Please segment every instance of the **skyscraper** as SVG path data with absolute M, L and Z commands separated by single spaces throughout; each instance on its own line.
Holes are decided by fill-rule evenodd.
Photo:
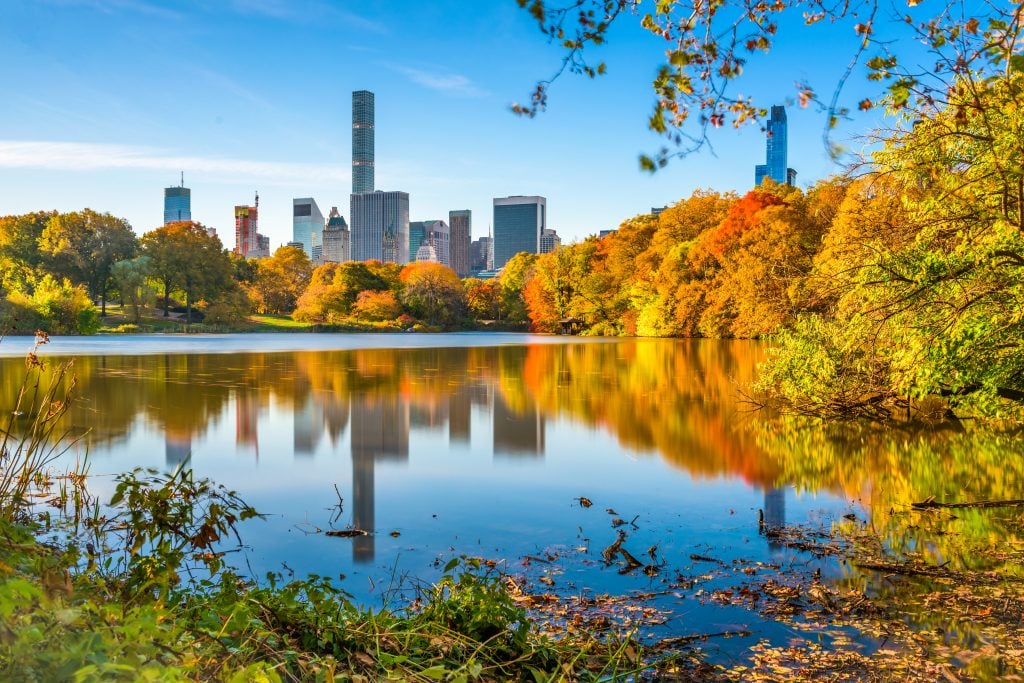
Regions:
M 470 273 L 476 273 L 491 270 L 492 259 L 493 255 L 493 245 L 491 237 L 485 236 L 473 241 L 470 247 Z
M 351 250 L 349 228 L 343 216 L 338 212 L 337 207 L 332 207 L 328 220 L 323 232 L 321 261 L 325 263 L 343 263 L 350 260 Z
M 269 256 L 269 238 L 258 233 L 258 215 L 259 197 L 257 192 L 253 206 L 245 206 L 239 205 L 234 207 L 235 223 L 235 235 L 236 241 L 234 253 L 249 258 L 256 258 Z
M 454 210 L 449 212 L 450 244 L 450 265 L 459 277 L 467 277 L 470 273 L 470 258 L 471 226 L 472 218 L 470 210 Z
M 543 254 L 553 252 L 561 246 L 561 238 L 554 229 L 544 229 L 540 238 L 540 246 L 539 253 Z
M 293 203 L 293 242 L 301 242 L 307 255 L 313 258 L 314 245 L 321 245 L 320 234 L 324 227 L 324 217 L 313 198 L 294 198 Z
M 494 220 L 493 269 L 501 269 L 518 252 L 539 253 L 540 247 L 540 237 L 546 225 L 546 198 L 539 196 L 512 196 L 505 198 L 497 198 L 493 199 Z
M 191 221 L 190 200 L 190 189 L 183 186 L 183 174 L 180 186 L 164 188 L 164 225 L 172 222 L 185 221 Z
M 373 192 L 375 188 L 374 169 L 374 121 L 375 117 L 374 104 L 374 93 L 364 90 L 352 92 L 352 194 Z
M 410 223 L 409 232 L 409 250 L 410 260 L 420 260 L 417 255 L 421 246 L 428 244 L 432 247 L 436 256 L 436 262 L 450 266 L 450 228 L 443 220 L 430 220 L 428 221 L 418 221 Z
M 350 196 L 350 207 L 352 259 L 358 261 L 377 260 L 402 264 L 409 262 L 409 193 L 397 191 L 376 191 L 365 193 L 355 193 Z
M 771 115 L 767 124 L 766 163 L 755 167 L 755 185 L 759 187 L 766 176 L 778 183 L 791 185 L 795 184 L 796 171 L 788 167 L 788 127 L 785 106 L 772 106 Z

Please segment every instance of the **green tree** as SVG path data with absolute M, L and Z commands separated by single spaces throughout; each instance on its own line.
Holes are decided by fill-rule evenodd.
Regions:
M 878 107 L 894 110 L 927 111 L 937 102 L 947 102 L 958 80 L 1003 74 L 1021 66 L 1020 44 L 1024 29 L 1018 3 L 976 3 L 960 0 L 935 5 L 910 0 L 903 12 L 886 12 L 877 0 L 856 0 L 832 4 L 816 0 L 752 3 L 739 0 L 713 0 L 710 4 L 691 0 L 660 0 L 649 5 L 634 0 L 516 0 L 534 19 L 543 34 L 566 50 L 555 76 L 539 82 L 526 105 L 512 105 L 515 112 L 533 117 L 546 106 L 549 87 L 565 71 L 594 78 L 607 72 L 604 62 L 591 62 L 590 53 L 605 43 L 614 25 L 636 20 L 665 50 L 652 82 L 654 109 L 647 122 L 650 129 L 666 138 L 666 144 L 653 155 L 641 156 L 641 166 L 649 171 L 665 165 L 673 155 L 687 153 L 705 145 L 709 128 L 757 123 L 767 116 L 770 102 L 754 100 L 733 82 L 741 80 L 748 63 L 770 52 L 778 40 L 822 21 L 846 29 L 855 40 L 850 68 L 837 84 L 825 85 L 832 97 L 820 98 L 813 83 L 797 82 L 794 93 L 802 106 L 815 102 L 825 113 L 825 134 L 855 106 L 842 100 L 842 86 L 858 67 L 870 84 L 878 84 L 877 95 L 855 103 L 862 111 Z M 931 71 L 920 67 L 920 44 L 926 45 Z
M 72 282 L 85 284 L 91 297 L 101 299 L 101 315 L 106 315 L 107 292 L 111 279 L 111 267 L 118 261 L 133 257 L 138 250 L 138 240 L 127 221 L 107 214 L 100 214 L 89 209 L 78 212 L 52 215 L 39 238 L 40 249 L 49 259 L 49 268 L 56 277 L 68 277 Z
M 526 284 L 531 274 L 532 267 L 538 256 L 530 253 L 520 252 L 512 257 L 503 268 L 498 279 L 501 289 L 502 307 L 504 319 L 512 323 L 528 323 L 528 314 L 524 294 Z
M 122 300 L 131 306 L 133 320 L 137 325 L 141 320 L 142 308 L 151 304 L 154 293 L 148 282 L 150 275 L 150 257 L 144 255 L 133 259 L 128 259 L 116 262 L 111 269 L 112 278 L 121 294 Z
M 99 318 L 98 313 L 83 285 L 75 285 L 67 279 L 59 280 L 46 273 L 36 284 L 32 293 L 14 292 L 8 297 L 11 310 L 7 314 L 13 317 L 3 322 L 15 331 L 30 332 L 39 329 L 55 334 L 94 334 L 99 328 Z
M 875 171 L 849 189 L 818 262 L 832 299 L 822 315 L 802 318 L 785 337 L 764 382 L 789 402 L 811 410 L 859 411 L 890 414 L 912 409 L 917 400 L 935 396 L 945 397 L 955 411 L 1010 417 L 1024 417 L 1024 235 L 1024 172 L 1019 161 L 1024 155 L 1024 74 L 1012 71 L 1004 78 L 959 81 L 948 104 L 938 104 L 933 112 L 906 122 L 873 157 Z
M 145 234 L 142 239 L 143 253 L 150 258 L 151 270 L 162 286 L 164 299 L 164 316 L 169 316 L 169 301 L 172 291 L 180 291 L 184 296 L 186 307 L 186 321 L 191 322 L 193 305 L 201 299 L 212 300 L 238 287 L 232 278 L 233 269 L 231 262 L 218 237 L 209 235 L 203 225 L 192 222 L 174 222 Z

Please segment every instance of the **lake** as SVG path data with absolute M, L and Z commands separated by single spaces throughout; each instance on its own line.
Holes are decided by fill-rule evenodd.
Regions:
M 955 564 L 972 562 L 966 537 L 1017 539 L 1015 530 L 978 510 L 948 523 L 959 544 L 923 539 L 891 513 L 896 507 L 932 495 L 1024 497 L 1019 454 L 1019 440 L 955 430 L 915 429 L 889 430 L 863 425 L 822 425 L 769 415 L 745 400 L 767 348 L 754 341 L 581 339 L 508 334 L 392 335 L 280 334 L 58 338 L 41 351 L 48 364 L 72 356 L 77 385 L 66 419 L 72 434 L 81 437 L 65 455 L 61 468 L 88 459 L 92 491 L 109 498 L 115 474 L 140 466 L 171 470 L 180 466 L 227 486 L 269 517 L 242 525 L 246 551 L 229 559 L 258 578 L 269 571 L 331 576 L 361 604 L 396 604 L 420 581 L 435 579 L 447 560 L 461 555 L 491 559 L 532 586 L 565 594 L 640 595 L 661 616 L 644 625 L 643 636 L 749 630 L 750 635 L 708 645 L 725 661 L 761 638 L 785 640 L 789 630 L 743 607 L 706 597 L 760 574 L 823 571 L 825 580 L 852 581 L 854 570 L 787 548 L 759 533 L 759 516 L 770 526 L 793 523 L 826 528 L 847 518 L 876 527 L 890 545 L 915 546 Z M 13 406 L 30 340 L 9 338 L 0 345 L 0 401 Z M 625 532 L 624 546 L 647 567 L 633 570 L 603 561 L 602 551 Z M 329 537 L 323 531 L 356 528 L 370 533 L 356 538 Z

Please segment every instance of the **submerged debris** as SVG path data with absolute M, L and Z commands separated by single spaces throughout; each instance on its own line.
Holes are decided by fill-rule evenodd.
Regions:
M 349 529 L 335 530 L 329 530 L 325 532 L 325 535 L 329 537 L 342 537 L 347 538 L 365 536 L 369 533 L 365 530 L 354 528 Z

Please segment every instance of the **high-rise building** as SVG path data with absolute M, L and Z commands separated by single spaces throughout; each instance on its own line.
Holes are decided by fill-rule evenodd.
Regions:
M 322 249 L 320 262 L 327 263 L 343 263 L 351 260 L 350 232 L 347 223 L 338 211 L 337 207 L 332 207 L 322 237 Z
M 365 193 L 355 193 L 350 196 L 350 211 L 352 259 L 358 261 L 377 260 L 402 264 L 409 262 L 409 193 L 398 191 L 376 191 Z
M 450 265 L 460 278 L 467 277 L 470 273 L 470 253 L 472 217 L 470 210 L 454 210 L 449 212 L 450 244 Z
M 450 233 L 449 226 L 442 220 L 421 221 L 410 222 L 409 233 L 409 253 L 413 260 L 421 260 L 418 256 L 418 252 L 421 246 L 428 244 L 433 250 L 436 256 L 436 262 L 450 266 Z
M 504 198 L 494 198 L 493 203 L 494 216 L 493 269 L 501 269 L 516 254 L 522 252 L 539 253 L 541 233 L 546 226 L 546 198 L 539 196 L 511 196 Z
M 553 252 L 561 246 L 561 239 L 555 230 L 551 229 L 544 229 L 540 238 L 540 248 L 539 253 L 543 254 Z
M 352 194 L 369 193 L 375 191 L 374 166 L 374 132 L 375 106 L 374 93 L 364 90 L 352 92 Z
M 190 198 L 190 189 L 183 186 L 183 173 L 182 178 L 181 185 L 176 187 L 169 187 L 164 189 L 164 225 L 174 222 L 185 221 L 191 221 Z
M 317 204 L 313 198 L 294 198 L 293 203 L 293 233 L 292 242 L 301 242 L 308 257 L 313 258 L 314 247 L 320 245 L 320 234 L 324 227 L 324 217 Z
M 470 273 L 477 273 L 484 271 L 491 270 L 493 261 L 492 254 L 493 241 L 491 237 L 482 237 L 471 242 L 470 251 Z
M 258 194 L 255 206 L 235 206 L 234 210 L 235 220 L 235 246 L 234 253 L 244 257 L 254 257 L 258 255 L 259 245 L 258 236 Z
M 755 185 L 759 187 L 765 178 L 769 177 L 778 183 L 791 185 L 795 184 L 796 171 L 788 167 L 788 127 L 785 106 L 772 106 L 771 115 L 767 123 L 766 163 L 755 167 Z
M 253 206 L 244 206 L 240 205 L 234 207 L 235 221 L 235 246 L 234 253 L 247 258 L 260 258 L 269 256 L 269 237 L 262 235 L 258 232 L 258 215 L 259 197 L 257 192 Z

